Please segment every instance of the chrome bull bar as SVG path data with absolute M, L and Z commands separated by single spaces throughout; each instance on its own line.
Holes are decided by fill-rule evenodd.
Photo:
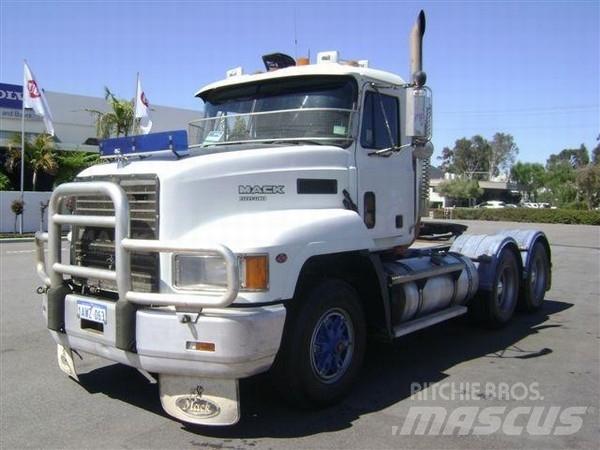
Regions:
M 195 243 L 187 245 L 176 242 L 168 242 L 157 240 L 130 239 L 129 202 L 123 189 L 115 183 L 104 181 L 92 181 L 63 184 L 56 188 L 51 197 L 48 209 L 48 233 L 36 232 L 36 271 L 44 283 L 49 288 L 58 288 L 64 285 L 63 275 L 102 279 L 116 282 L 119 296 L 117 303 L 131 303 L 142 305 L 173 306 L 183 308 L 226 307 L 234 301 L 239 291 L 239 274 L 237 257 L 224 245 Z M 227 286 L 224 292 L 168 293 L 148 293 L 132 291 L 131 278 L 131 251 L 165 253 L 209 253 L 221 255 L 226 263 Z M 115 271 L 111 270 L 67 264 L 62 264 L 61 245 L 61 228 L 63 224 L 115 228 Z M 66 215 L 59 212 L 63 201 L 67 196 L 80 196 L 103 195 L 110 197 L 115 209 L 115 216 Z M 44 255 L 44 242 L 48 246 L 47 265 Z

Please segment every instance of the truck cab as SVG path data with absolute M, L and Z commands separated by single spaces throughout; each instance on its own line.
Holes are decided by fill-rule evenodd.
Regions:
M 410 144 L 402 119 L 405 115 L 406 83 L 400 77 L 386 72 L 339 61 L 337 52 L 324 52 L 336 55 L 334 59 L 312 65 L 290 67 L 257 75 L 234 76 L 203 88 L 197 95 L 205 101 L 205 118 L 190 125 L 192 146 L 199 153 L 253 150 L 259 145 L 268 165 L 281 161 L 282 166 L 267 169 L 271 175 L 279 178 L 277 183 L 285 185 L 286 193 L 295 197 L 291 203 L 286 196 L 269 195 L 241 197 L 246 203 L 242 207 L 251 210 L 289 208 L 308 209 L 339 208 L 346 200 L 358 211 L 367 229 L 366 235 L 374 241 L 370 247 L 381 249 L 410 244 L 415 237 L 418 181 L 413 152 L 407 149 L 395 155 L 374 156 L 374 152 L 389 148 L 397 148 Z M 280 155 L 294 153 L 292 165 L 290 158 L 279 159 Z M 265 184 L 271 183 L 265 173 Z

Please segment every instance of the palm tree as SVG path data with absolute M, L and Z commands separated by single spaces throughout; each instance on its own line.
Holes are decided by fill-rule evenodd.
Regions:
M 84 169 L 100 162 L 100 158 L 99 154 L 79 151 L 70 151 L 68 152 L 62 152 L 62 154 L 58 156 L 59 169 L 55 181 L 56 185 L 66 182 L 71 181 L 78 173 Z
M 10 173 L 14 173 L 15 170 L 19 170 L 21 158 L 21 133 L 14 133 L 10 138 L 8 144 L 8 149 L 6 154 L 5 165 L 6 170 Z M 25 160 L 26 166 L 28 163 L 27 152 L 29 143 L 25 140 Z
M 127 136 L 131 133 L 135 133 L 137 126 L 133 102 L 118 98 L 112 93 L 108 87 L 105 87 L 105 99 L 110 106 L 111 111 L 107 112 L 103 112 L 98 110 L 87 109 L 87 111 L 95 115 L 96 119 L 97 137 L 104 139 L 112 135 L 119 136 Z
M 31 145 L 30 162 L 30 167 L 33 171 L 32 182 L 34 192 L 36 188 L 37 176 L 40 171 L 51 174 L 51 175 L 55 174 L 58 168 L 57 159 L 54 150 L 54 143 L 53 136 L 45 133 L 43 134 L 37 135 Z
M 57 160 L 54 151 L 54 137 L 45 133 L 36 136 L 32 143 L 25 139 L 25 164 L 33 171 L 32 180 L 33 191 L 36 189 L 37 177 L 39 172 L 45 172 L 51 174 L 55 174 L 58 168 Z M 11 173 L 20 167 L 21 157 L 21 133 L 15 133 L 10 139 L 5 164 L 6 169 Z

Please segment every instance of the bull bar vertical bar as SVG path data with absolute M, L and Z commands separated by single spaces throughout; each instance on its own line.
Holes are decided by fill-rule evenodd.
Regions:
M 129 203 L 125 193 L 121 187 L 114 183 L 102 181 L 92 181 L 84 183 L 66 183 L 57 187 L 51 197 L 48 209 L 48 257 L 52 263 L 48 268 L 48 275 L 53 289 L 63 284 L 62 274 L 55 269 L 55 263 L 60 264 L 62 259 L 61 252 L 61 224 L 67 222 L 59 212 L 63 199 L 68 196 L 108 195 L 113 203 L 115 214 L 114 218 L 115 242 L 115 267 L 119 297 L 119 301 L 125 301 L 126 293 L 131 290 L 130 269 L 130 259 L 127 252 L 120 243 L 126 238 L 130 238 Z M 104 216 L 98 218 L 98 226 L 105 226 L 110 225 Z

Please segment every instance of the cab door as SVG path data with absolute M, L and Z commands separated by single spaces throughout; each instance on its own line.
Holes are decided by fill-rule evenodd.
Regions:
M 369 234 L 375 239 L 376 248 L 387 248 L 410 243 L 414 232 L 415 172 L 413 165 L 412 151 L 410 147 L 376 156 L 373 152 L 406 143 L 401 115 L 404 93 L 404 89 L 381 88 L 373 89 L 368 84 L 363 92 L 360 125 L 356 149 L 357 181 L 357 202 L 359 210 Z

